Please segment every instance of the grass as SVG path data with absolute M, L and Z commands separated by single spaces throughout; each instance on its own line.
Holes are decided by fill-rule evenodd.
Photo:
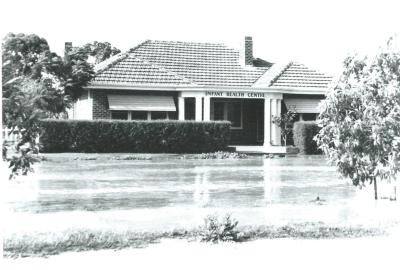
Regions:
M 106 249 L 111 249 L 116 250 L 126 248 L 143 248 L 150 244 L 157 243 L 164 238 L 171 238 L 186 239 L 190 241 L 194 241 L 201 240 L 204 235 L 204 228 L 197 228 L 192 230 L 186 230 L 182 229 L 162 232 L 108 231 L 82 230 L 70 230 L 60 233 L 46 233 L 34 235 L 13 235 L 3 240 L 3 245 L 4 257 L 12 258 L 36 256 L 37 257 L 44 257 L 70 251 L 82 251 Z M 236 242 L 250 241 L 260 239 L 290 238 L 301 239 L 323 239 L 346 238 L 353 238 L 369 236 L 380 236 L 385 234 L 384 230 L 376 228 L 348 227 L 339 227 L 325 225 L 324 223 L 299 223 L 282 226 L 260 226 L 238 227 L 238 236 Z
M 76 160 L 80 161 L 103 160 L 150 160 L 163 158 L 174 159 L 196 159 L 246 159 L 250 157 L 245 154 L 233 152 L 218 151 L 218 152 L 205 153 L 193 154 L 168 154 L 164 153 L 154 154 L 140 154 L 134 153 L 130 154 L 126 153 L 103 153 L 99 154 L 93 153 L 52 153 L 50 154 L 46 153 L 39 156 L 42 161 L 65 161 Z
M 348 238 L 357 238 L 371 236 L 381 236 L 386 234 L 385 230 L 378 228 L 364 228 L 360 226 L 330 226 L 320 223 L 308 222 L 310 223 L 297 223 L 289 225 L 279 226 L 269 226 L 247 227 L 243 227 L 241 230 L 241 238 L 246 240 L 265 239 L 287 238 L 304 239 L 325 239 Z
M 4 257 L 12 257 L 10 258 L 37 256 L 44 257 L 70 251 L 82 251 L 108 249 L 139 248 L 145 247 L 149 244 L 158 242 L 163 238 L 174 238 L 189 237 L 190 233 L 184 230 L 167 232 L 156 232 L 152 233 L 146 232 L 138 232 L 128 231 L 120 232 L 87 230 L 71 230 L 61 233 L 45 233 L 34 235 L 28 235 L 14 236 L 4 239 L 3 246 Z

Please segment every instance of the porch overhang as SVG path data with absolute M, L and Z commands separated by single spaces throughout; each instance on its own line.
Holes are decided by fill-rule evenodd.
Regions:
M 304 99 L 290 98 L 288 99 L 284 99 L 285 106 L 289 109 L 293 109 L 295 112 L 300 113 L 319 113 L 319 105 L 321 101 L 322 100 L 316 99 Z

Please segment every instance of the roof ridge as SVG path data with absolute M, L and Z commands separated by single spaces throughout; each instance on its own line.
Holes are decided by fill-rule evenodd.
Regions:
M 312 67 L 311 67 L 302 63 L 296 61 L 292 61 L 292 64 L 298 65 L 303 67 L 307 69 L 309 71 L 314 72 L 320 74 L 324 76 L 333 78 L 334 76 L 332 74 L 328 74 L 324 71 L 320 71 L 322 70 Z
M 147 40 L 151 42 L 168 43 L 174 43 L 189 44 L 206 45 L 217 45 L 228 48 L 232 48 L 223 43 L 221 43 L 215 42 L 217 43 L 211 42 L 202 42 L 188 41 L 170 40 Z
M 285 72 L 292 63 L 291 61 L 285 64 L 279 64 L 275 63 L 260 76 L 253 84 L 253 86 L 256 86 L 265 85 L 269 87 Z
M 135 50 L 148 43 L 152 40 L 148 39 L 131 48 L 130 48 L 127 52 L 131 53 Z
M 135 50 L 142 46 L 150 41 L 151 40 L 145 40 L 134 47 L 122 53 L 120 53 L 105 60 L 101 62 L 94 67 L 96 74 L 103 72 L 113 66 L 117 63 L 121 61 L 127 57 Z
M 284 66 L 276 76 L 274 76 L 274 77 L 269 83 L 268 87 L 272 86 L 279 78 L 291 65 L 295 62 L 291 61 L 285 65 Z
M 164 71 L 171 75 L 175 76 L 176 78 L 180 79 L 185 82 L 196 85 L 197 84 L 187 78 L 175 72 L 169 70 L 164 67 L 157 65 L 147 60 L 145 60 L 134 55 L 133 57 L 138 60 L 143 62 L 144 63 L 148 64 L 155 68 L 160 69 L 158 70 Z

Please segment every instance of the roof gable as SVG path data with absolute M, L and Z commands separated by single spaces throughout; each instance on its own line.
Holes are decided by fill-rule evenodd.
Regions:
M 281 72 L 270 82 L 269 86 L 279 88 L 294 88 L 292 89 L 301 88 L 316 88 L 327 89 L 330 85 L 332 83 L 333 77 L 309 68 L 302 64 L 294 62 L 291 62 L 283 68 Z

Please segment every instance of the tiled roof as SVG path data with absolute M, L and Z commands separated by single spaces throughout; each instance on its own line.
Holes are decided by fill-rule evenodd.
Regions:
M 281 72 L 278 76 L 277 76 L 270 82 L 270 86 L 274 87 L 283 88 L 328 88 L 332 81 L 333 77 L 309 68 L 299 63 L 292 62 L 287 65 Z
M 129 54 L 121 60 L 114 63 L 109 67 L 99 72 L 96 76 L 93 82 L 97 83 L 114 85 L 139 84 L 153 84 L 172 85 L 191 84 L 188 80 L 178 75 L 163 68 L 158 67 L 146 61 L 137 58 L 133 55 Z
M 283 65 L 273 64 L 261 59 L 255 59 L 252 66 L 245 66 L 240 62 L 244 62 L 239 51 L 222 44 L 185 42 L 158 41 L 148 40 L 126 52 L 113 57 L 99 64 L 95 68 L 97 73 L 91 84 L 120 86 L 131 85 L 148 85 L 171 86 L 175 85 L 202 86 L 262 87 L 288 88 L 295 89 L 326 89 L 332 81 L 332 77 L 308 68 L 301 64 L 291 62 Z
M 258 87 L 270 87 L 275 80 L 278 79 L 281 74 L 287 69 L 290 64 L 291 63 L 286 63 L 284 64 L 275 64 L 266 72 L 255 82 L 253 86 Z
M 238 51 L 221 44 L 182 42 L 156 41 L 151 40 L 141 44 L 124 55 L 121 55 L 98 69 L 97 75 L 92 83 L 121 85 L 126 84 L 166 84 L 175 85 L 186 84 L 204 86 L 234 86 L 251 87 L 256 80 L 268 69 L 268 65 L 264 65 L 260 67 L 246 67 L 240 64 L 241 59 Z

